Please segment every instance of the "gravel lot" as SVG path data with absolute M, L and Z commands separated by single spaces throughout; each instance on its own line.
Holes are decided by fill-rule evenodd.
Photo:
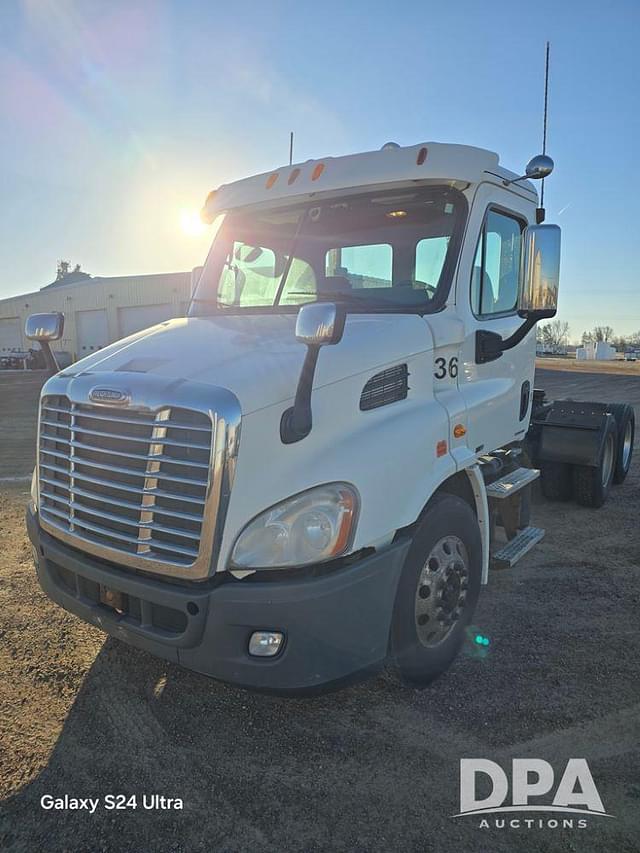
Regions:
M 640 851 L 639 710 L 640 706 L 638 610 L 640 593 L 640 529 L 637 521 L 640 463 L 637 459 L 628 478 L 599 512 L 567 504 L 538 504 L 533 522 L 548 529 L 544 542 L 511 572 L 494 573 L 481 597 L 475 625 L 492 640 L 485 653 L 470 644 L 452 668 L 430 688 L 421 692 L 401 688 L 385 676 L 322 698 L 295 700 L 255 695 L 207 680 L 114 641 L 49 603 L 36 584 L 23 522 L 29 484 L 0 482 L 0 846 L 2 851 L 255 851 L 574 851 Z M 587 757 L 605 807 L 616 819 L 593 818 L 586 829 L 478 829 L 478 818 L 450 818 L 458 809 L 458 762 L 461 757 L 487 757 L 508 767 L 513 757 L 547 758 L 560 772 L 569 757 Z M 35 377 L 29 387 L 0 375 L 0 478 L 28 474 L 33 460 Z M 553 395 L 632 401 L 640 419 L 640 377 L 560 372 L 541 370 L 536 381 Z M 39 805 L 41 795 L 91 797 L 109 794 L 160 794 L 184 800 L 184 811 L 44 812 Z

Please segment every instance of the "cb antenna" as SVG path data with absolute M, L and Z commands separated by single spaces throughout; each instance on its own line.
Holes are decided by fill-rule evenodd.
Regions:
M 546 156 L 547 128 L 548 104 L 549 63 L 550 45 L 549 41 L 546 42 L 545 61 L 544 101 L 543 116 L 543 129 L 542 154 Z M 541 185 L 541 195 L 540 206 L 543 211 L 544 209 L 544 190 L 545 182 L 543 177 Z
M 289 164 L 291 167 L 293 160 L 293 154 L 294 136 L 294 132 L 292 131 L 290 132 L 289 153 Z

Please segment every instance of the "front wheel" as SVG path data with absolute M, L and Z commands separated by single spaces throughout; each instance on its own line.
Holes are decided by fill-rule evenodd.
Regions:
M 464 639 L 465 631 L 472 618 L 480 592 L 482 565 L 482 545 L 477 518 L 468 504 L 459 497 L 443 494 L 433 499 L 418 527 L 403 568 L 395 600 L 391 632 L 391 654 L 404 681 L 417 686 L 425 686 L 448 668 L 457 654 Z

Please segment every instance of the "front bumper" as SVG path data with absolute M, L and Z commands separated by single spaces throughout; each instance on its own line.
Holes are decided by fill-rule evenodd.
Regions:
M 40 584 L 48 596 L 62 607 L 123 641 L 208 676 L 250 688 L 276 692 L 304 692 L 334 687 L 380 669 L 387 655 L 390 624 L 398 579 L 410 543 L 406 539 L 333 573 L 313 578 L 231 581 L 225 583 L 181 585 L 163 582 L 121 570 L 62 544 L 40 528 L 37 514 L 30 507 L 27 511 L 27 529 L 37 555 L 36 567 Z M 248 655 L 248 639 L 255 630 L 281 631 L 286 635 L 283 649 L 275 658 L 255 658 Z M 101 587 L 116 594 L 116 609 L 101 602 Z

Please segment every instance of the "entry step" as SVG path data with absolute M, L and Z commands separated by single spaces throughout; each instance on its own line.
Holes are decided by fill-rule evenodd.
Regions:
M 500 499 L 504 499 L 509 497 L 516 493 L 539 477 L 540 473 L 538 469 L 521 467 L 509 473 L 487 486 L 486 490 L 488 498 Z
M 493 569 L 506 569 L 512 567 L 544 537 L 545 533 L 544 529 L 529 526 L 524 528 L 510 541 L 492 555 L 491 561 Z

